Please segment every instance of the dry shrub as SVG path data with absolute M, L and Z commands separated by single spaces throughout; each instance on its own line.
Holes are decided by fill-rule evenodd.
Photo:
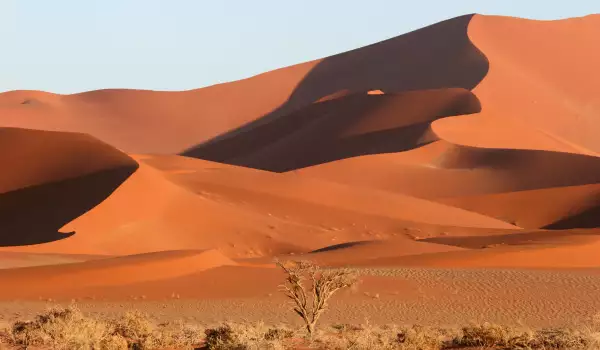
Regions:
M 168 347 L 185 348 L 191 348 L 201 342 L 201 333 L 181 323 L 169 323 L 156 326 L 143 314 L 138 312 L 129 312 L 119 319 L 110 321 L 103 321 L 86 317 L 74 306 L 66 308 L 54 308 L 38 316 L 32 321 L 14 323 L 11 332 L 11 344 L 26 348 L 30 346 L 45 346 L 54 349 L 83 350 L 94 349 L 113 350 L 132 349 L 136 350 L 157 349 Z
M 487 323 L 480 325 L 474 325 L 462 328 L 462 335 L 454 339 L 454 345 L 462 346 L 481 347 L 488 347 L 518 349 L 598 349 L 600 344 L 597 340 L 598 334 L 591 331 L 584 332 L 567 329 L 547 329 L 536 331 L 519 329 Z
M 10 341 L 10 335 L 8 330 L 4 329 L 2 330 L 0 330 L 0 350 L 6 350 L 8 345 L 7 345 Z
M 156 326 L 148 319 L 147 315 L 137 311 L 132 312 L 128 312 L 115 322 L 113 326 L 113 336 L 119 337 L 126 340 L 129 349 L 138 350 L 155 349 L 159 349 L 167 347 L 186 348 L 190 348 L 201 343 L 201 333 L 199 330 L 186 325 L 182 322 L 177 322 L 163 323 Z
M 193 327 L 186 324 L 181 321 L 177 321 L 173 322 L 170 322 L 159 324 L 154 333 L 154 343 L 159 347 L 191 348 L 201 343 L 204 339 L 202 330 L 197 327 Z
M 34 321 L 24 322 L 16 322 L 12 328 L 12 340 L 14 344 L 25 347 L 38 345 L 48 345 L 55 349 L 65 349 L 72 350 L 79 349 L 83 350 L 90 349 L 123 349 L 123 340 L 111 336 L 111 328 L 104 323 L 93 319 L 84 317 L 82 313 L 76 307 L 72 306 L 67 308 L 54 308 L 50 309 L 45 313 L 37 316 Z
M 275 350 L 286 349 L 291 342 L 291 338 L 295 335 L 293 331 L 283 328 L 271 328 L 267 327 L 262 323 L 254 324 L 225 324 L 215 328 L 210 328 L 205 331 L 206 336 L 205 345 L 207 349 L 226 350 L 259 350 L 266 349 Z
M 347 325 L 337 325 L 332 327 L 338 331 L 337 334 L 320 334 L 317 340 L 317 345 L 322 349 L 350 349 L 365 350 L 369 349 L 378 350 L 389 350 L 393 349 L 412 350 L 435 350 L 440 349 L 442 345 L 441 341 L 442 337 L 439 331 L 419 326 L 414 326 L 411 328 L 400 328 L 394 325 L 380 326 L 372 326 L 368 323 L 359 327 L 355 327 Z
M 528 344 L 530 348 L 537 349 L 598 349 L 598 342 L 594 347 L 592 335 L 591 333 L 586 334 L 582 332 L 565 329 L 561 329 L 559 330 L 542 330 L 535 333 L 534 339 Z
M 520 331 L 509 327 L 488 323 L 484 323 L 480 325 L 473 324 L 462 328 L 462 334 L 455 338 L 453 342 L 454 344 L 459 346 L 482 347 L 497 347 L 526 348 L 530 342 L 534 339 L 534 333 L 531 331 Z
M 155 338 L 153 335 L 154 326 L 145 315 L 137 311 L 125 313 L 121 318 L 114 322 L 114 330 L 113 334 L 126 340 L 130 349 L 138 350 L 155 348 Z
M 286 279 L 284 284 L 280 286 L 283 292 L 294 304 L 293 311 L 301 317 L 305 325 L 309 338 L 313 337 L 317 321 L 326 309 L 328 300 L 338 291 L 342 289 L 349 288 L 357 284 L 358 280 L 358 275 L 353 271 L 349 269 L 323 269 L 309 261 L 295 261 L 281 262 L 277 260 L 274 262 L 287 274 Z M 305 285 L 305 280 L 310 280 L 309 285 Z
M 225 324 L 216 328 L 210 328 L 205 330 L 205 347 L 210 350 L 238 349 L 243 350 L 247 349 L 241 345 L 237 336 L 234 332 L 230 325 Z
M 413 350 L 434 350 L 442 348 L 444 338 L 440 331 L 418 325 L 414 325 L 413 327 L 404 329 L 397 333 L 397 340 L 400 349 Z
M 397 349 L 396 335 L 398 330 L 393 326 L 386 326 L 380 327 L 372 326 L 367 321 L 365 325 L 353 326 L 345 324 L 332 326 L 337 332 L 334 334 L 329 334 L 322 332 L 319 333 L 315 343 L 319 349 L 334 349 L 338 350 L 347 349 L 354 349 L 361 350 L 372 349 L 376 350 L 391 349 Z

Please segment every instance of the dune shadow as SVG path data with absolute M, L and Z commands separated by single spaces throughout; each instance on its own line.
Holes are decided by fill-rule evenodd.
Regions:
M 560 230 L 576 228 L 596 228 L 600 227 L 600 202 L 597 205 L 589 209 L 577 214 L 562 219 L 544 227 L 544 229 L 555 230 Z
M 568 231 L 531 231 L 522 233 L 495 234 L 482 236 L 451 236 L 424 238 L 419 241 L 446 245 L 469 249 L 481 249 L 496 246 L 521 246 L 541 244 L 551 242 L 556 239 L 567 238 L 574 234 Z M 577 233 L 578 235 L 593 236 L 600 236 L 597 231 L 582 231 Z
M 5 193 L 0 194 L 0 247 L 31 245 L 51 242 L 72 236 L 76 232 L 62 233 L 58 231 L 66 224 L 85 213 L 99 204 L 118 188 L 137 168 L 137 164 L 97 172 L 75 178 L 33 186 Z
M 328 246 L 308 252 L 310 253 L 308 254 L 325 252 L 340 250 L 341 249 L 350 248 L 356 246 L 364 245 L 372 243 L 374 241 L 352 241 L 354 242 L 349 242 Z
M 271 148 L 274 140 L 296 132 L 316 119 L 309 115 L 314 112 L 311 105 L 325 97 L 344 91 L 350 94 L 365 94 L 372 90 L 380 90 L 387 94 L 395 94 L 413 91 L 457 88 L 472 90 L 487 74 L 489 67 L 488 59 L 469 40 L 467 30 L 473 14 L 447 20 L 385 41 L 323 59 L 303 78 L 283 105 L 269 113 L 247 124 L 184 151 L 181 155 L 229 164 L 240 165 L 275 171 L 282 171 L 350 156 L 357 152 L 343 151 L 338 157 L 308 160 L 297 160 L 298 165 L 289 160 L 287 166 L 265 165 L 249 159 L 250 152 Z M 314 135 L 304 139 L 298 147 L 324 141 L 324 135 Z M 393 151 L 403 151 L 405 147 L 384 147 Z M 396 140 L 402 144 L 404 135 L 398 133 Z M 344 120 L 337 120 L 338 126 L 343 125 Z M 352 148 L 361 142 L 350 142 Z M 366 153 L 378 153 L 376 149 Z M 401 113 L 395 118 L 403 119 Z

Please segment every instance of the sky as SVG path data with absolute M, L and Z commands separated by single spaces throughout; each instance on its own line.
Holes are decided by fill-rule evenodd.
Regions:
M 0 0 L 0 91 L 19 90 L 39 90 L 60 93 L 72 93 L 105 88 L 127 88 L 161 90 L 186 90 L 244 78 L 270 70 L 322 57 L 360 47 L 392 37 L 456 16 L 472 13 L 515 16 L 533 19 L 550 20 L 600 13 L 600 0 L 302 0 L 298 1 L 274 0 Z

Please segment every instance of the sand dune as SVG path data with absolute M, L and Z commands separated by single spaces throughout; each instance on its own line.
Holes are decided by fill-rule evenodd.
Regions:
M 580 244 L 567 244 L 557 245 L 492 247 L 488 249 L 480 249 L 463 252 L 434 253 L 406 257 L 404 256 L 390 258 L 386 257 L 373 259 L 354 263 L 360 266 L 409 266 L 455 268 L 542 268 L 546 269 L 569 268 L 589 268 L 598 267 L 600 263 L 597 252 L 600 247 L 600 241 L 596 240 L 592 243 Z M 569 236 L 569 240 L 574 239 Z
M 138 164 L 126 155 L 109 146 L 86 135 L 4 128 L 0 130 L 0 146 L 4 151 L 0 155 L 0 164 L 5 165 L 0 177 L 0 246 L 7 246 L 43 243 L 69 237 L 58 231 L 61 227 L 99 204 L 136 170 Z
M 516 120 L 577 148 L 580 152 L 593 154 L 600 151 L 600 142 L 596 136 L 597 118 L 600 108 L 597 97 L 597 82 L 600 77 L 598 67 L 600 60 L 600 50 L 593 44 L 600 33 L 600 16 L 590 16 L 554 21 L 537 21 L 491 16 L 475 16 L 469 26 L 468 34 L 474 45 L 484 52 L 490 63 L 490 69 L 485 79 L 473 91 L 485 107 L 480 117 L 507 120 Z M 516 129 L 514 141 L 504 147 L 517 148 L 520 138 Z M 482 129 L 478 132 L 481 136 L 494 133 L 494 129 Z M 469 138 L 461 138 L 461 143 L 471 145 Z M 441 138 L 450 138 L 451 134 L 444 134 Z M 481 143 L 474 146 L 487 146 Z
M 411 232 L 423 236 L 433 235 L 439 231 L 498 230 L 517 229 L 517 227 L 480 214 L 404 195 L 355 188 L 308 178 L 304 179 L 292 174 L 278 174 L 176 156 L 135 156 L 140 163 L 139 169 L 107 199 L 97 207 L 66 225 L 62 230 L 78 232 L 69 239 L 39 246 L 23 247 L 19 251 L 71 254 L 135 254 L 160 250 L 201 249 L 215 248 L 231 257 L 265 256 L 290 252 L 305 252 L 340 242 L 390 237 Z
M 409 244 L 402 241 L 377 242 L 342 246 L 335 249 L 317 252 L 303 256 L 304 258 L 335 266 L 375 267 L 381 268 L 404 267 L 475 268 L 541 268 L 545 269 L 588 268 L 600 266 L 600 259 L 596 253 L 600 245 L 600 233 L 594 230 L 551 231 L 533 231 L 522 233 L 512 233 L 489 236 L 447 236 L 422 239 Z
M 29 267 L 0 270 L 0 280 L 4 281 L 0 297 L 19 296 L 26 297 L 39 296 L 39 292 L 59 291 L 63 289 L 75 289 L 99 286 L 125 285 L 143 282 L 176 278 L 212 268 L 227 265 L 235 265 L 235 263 L 212 249 L 207 251 L 168 251 L 149 253 L 139 255 L 91 260 L 84 262 L 55 265 Z
M 280 172 L 347 158 L 371 154 L 398 152 L 413 149 L 438 139 L 429 129 L 430 123 L 438 118 L 480 112 L 480 106 L 476 97 L 465 89 L 439 89 L 375 95 L 365 94 L 351 94 L 313 104 L 289 115 L 285 115 L 222 141 L 211 143 L 205 147 L 201 146 L 183 154 L 188 156 Z
M 373 155 L 350 159 L 303 169 L 300 173 L 333 181 L 403 193 L 424 198 L 438 198 L 520 191 L 556 187 L 583 185 L 599 183 L 600 177 L 600 158 L 576 154 L 535 150 L 492 149 L 455 145 L 442 140 L 421 148 L 407 152 L 381 155 Z M 351 169 L 362 169 L 356 173 Z
M 0 269 L 7 269 L 12 268 L 34 266 L 53 265 L 73 263 L 105 258 L 110 256 L 94 255 L 70 254 L 46 254 L 22 252 L 0 251 Z
M 444 288 L 453 288 L 455 279 L 466 289 L 463 303 L 485 300 L 477 305 L 490 306 L 488 297 L 503 293 L 504 276 L 519 285 L 513 291 L 528 301 L 528 310 L 542 310 L 533 303 L 545 277 L 518 283 L 519 269 L 579 269 L 600 267 L 600 159 L 598 87 L 600 52 L 594 43 L 599 35 L 599 16 L 553 21 L 540 21 L 477 15 L 455 18 L 369 46 L 230 83 L 181 92 L 103 90 L 64 95 L 35 91 L 17 91 L 0 94 L 0 128 L 0 161 L 7 169 L 0 174 L 0 246 L 20 246 L 0 248 L 0 268 L 0 299 L 51 297 L 78 298 L 92 295 L 119 300 L 142 294 L 152 300 L 163 300 L 175 292 L 186 298 L 257 298 L 274 292 L 282 274 L 270 264 L 272 257 L 307 258 L 329 266 L 352 265 L 376 275 L 364 277 L 368 290 L 399 290 L 415 295 L 446 296 L 436 283 L 447 277 Z M 593 290 L 597 283 L 568 270 L 552 281 L 559 284 L 572 276 L 576 283 L 563 288 L 576 297 L 578 285 Z M 571 302 L 569 297 L 556 296 L 556 310 Z M 440 280 L 433 268 L 445 269 Z M 460 303 L 460 292 L 449 298 Z M 506 276 L 494 268 L 510 269 Z
M 594 210 L 598 211 L 600 200 L 600 184 L 567 187 L 554 187 L 534 190 L 475 196 L 458 197 L 438 200 L 441 202 L 472 211 L 481 213 L 507 222 L 511 222 L 520 227 L 527 228 L 561 228 L 566 229 L 571 228 L 600 227 L 600 217 L 591 214 Z
M 236 82 L 217 85 L 202 89 L 180 92 L 164 92 L 125 90 L 103 90 L 63 96 L 51 95 L 39 92 L 19 91 L 0 95 L 0 126 L 12 126 L 37 129 L 85 132 L 122 150 L 133 153 L 175 153 L 204 143 L 217 136 L 227 134 L 217 139 L 225 139 L 238 133 L 237 129 L 247 130 L 271 120 L 291 113 L 325 97 L 341 91 L 360 93 L 378 89 L 387 93 L 456 87 L 471 89 L 479 83 L 487 71 L 487 60 L 472 44 L 467 36 L 467 28 L 472 16 L 462 16 L 363 48 L 338 55 L 277 70 Z M 245 125 L 260 118 L 260 122 Z M 432 57 L 428 61 L 421 57 Z

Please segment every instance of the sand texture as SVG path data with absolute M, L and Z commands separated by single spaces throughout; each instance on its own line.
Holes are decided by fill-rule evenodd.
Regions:
M 0 94 L 0 316 L 8 320 L 35 312 L 49 301 L 78 301 L 85 310 L 105 315 L 133 306 L 167 318 L 179 316 L 218 322 L 223 314 L 235 320 L 293 320 L 276 288 L 284 276 L 272 263 L 273 258 L 311 260 L 328 267 L 349 266 L 361 272 L 363 281 L 358 290 L 344 292 L 326 317 L 329 321 L 397 323 L 460 324 L 473 319 L 512 323 L 522 321 L 536 326 L 582 322 L 600 310 L 600 46 L 600 17 L 596 15 L 552 21 L 538 21 L 496 16 L 470 15 L 451 19 L 381 42 L 344 53 L 271 71 L 243 80 L 186 91 L 99 90 L 67 95 L 36 91 L 13 91 Z

